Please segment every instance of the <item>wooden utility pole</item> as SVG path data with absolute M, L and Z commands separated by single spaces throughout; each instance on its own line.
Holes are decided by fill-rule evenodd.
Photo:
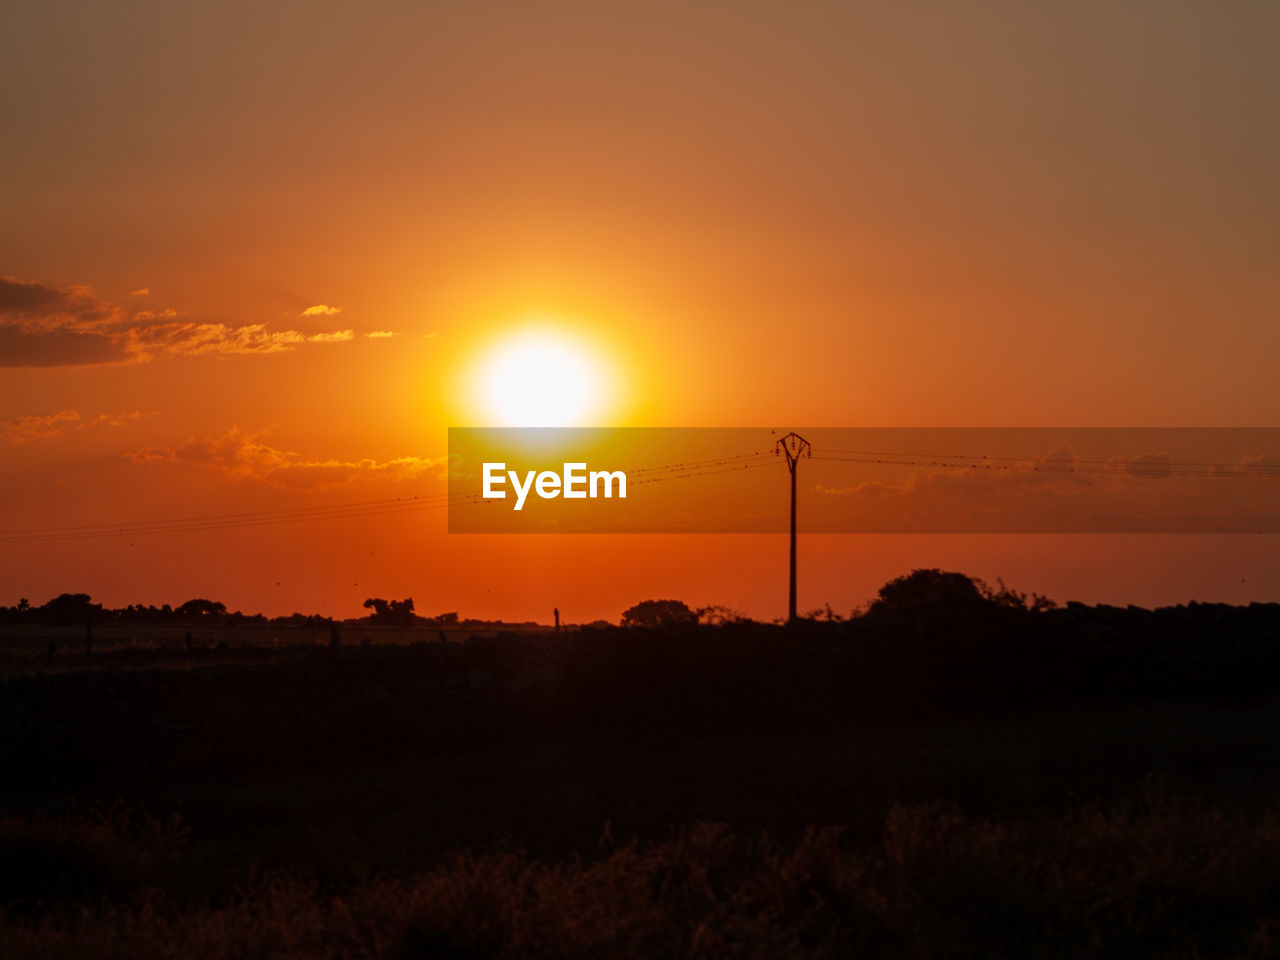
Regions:
M 775 455 L 779 449 L 785 457 L 790 475 L 790 558 L 789 581 L 789 610 L 788 623 L 794 623 L 797 619 L 797 559 L 796 536 L 796 465 L 801 456 L 811 456 L 811 448 L 809 442 L 794 432 L 790 432 L 777 441 Z

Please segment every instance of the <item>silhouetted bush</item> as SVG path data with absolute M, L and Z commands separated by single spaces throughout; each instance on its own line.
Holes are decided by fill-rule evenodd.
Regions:
M 174 612 L 180 620 L 192 622 L 220 622 L 225 618 L 227 611 L 224 603 L 200 598 L 195 598 L 180 605 Z
M 88 621 L 97 619 L 103 612 L 102 605 L 92 603 L 90 595 L 82 593 L 64 593 L 48 601 L 43 607 L 31 613 L 36 618 L 55 625 L 82 625 Z
M 621 623 L 622 627 L 667 628 L 698 623 L 698 614 L 682 601 L 670 599 L 646 600 L 627 609 L 622 614 Z
M 392 600 L 388 601 L 381 598 L 367 598 L 363 604 L 364 608 L 374 610 L 368 619 L 374 624 L 404 627 L 410 625 L 415 619 L 413 597 L 402 600 Z
M 974 580 L 963 574 L 932 569 L 917 569 L 909 574 L 893 579 L 880 588 L 877 596 L 866 613 L 872 617 L 894 614 L 902 616 L 923 615 L 944 615 L 978 610 L 988 603 Z

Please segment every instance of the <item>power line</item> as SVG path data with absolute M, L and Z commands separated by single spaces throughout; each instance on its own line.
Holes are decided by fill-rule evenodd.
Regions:
M 1202 465 L 1169 461 L 1116 463 L 1108 460 L 1038 460 L 1034 458 L 985 458 L 981 457 L 913 455 L 908 459 L 886 454 L 878 456 L 817 456 L 812 458 L 819 461 L 891 466 L 909 466 L 944 469 L 977 469 L 1013 473 L 1074 473 L 1123 477 L 1164 478 L 1168 477 L 1210 479 L 1280 479 L 1280 467 L 1267 464 L 1206 464 L 1216 469 L 1205 470 Z M 983 461 L 997 459 L 1011 462 L 989 463 Z
M 843 450 L 824 447 L 824 454 L 845 455 L 863 458 L 873 458 L 853 462 L 896 463 L 907 457 L 914 466 L 917 461 L 928 461 L 930 466 L 938 461 L 963 461 L 1011 463 L 1053 463 L 1095 465 L 1115 465 L 1119 459 L 1124 467 L 1141 466 L 1214 469 L 1225 471 L 1239 470 L 1247 467 L 1269 471 L 1258 475 L 1271 476 L 1280 476 L 1280 463 L 1211 462 L 1201 461 L 1154 461 L 1136 464 L 1132 461 L 1124 461 L 1120 458 L 1108 458 L 1102 459 L 1078 458 L 1056 460 L 1050 459 L 1044 460 L 1031 456 L 998 456 L 951 453 L 914 453 L 895 451 Z
M 634 481 L 630 481 L 631 473 L 628 473 L 629 483 L 637 485 L 675 479 L 684 479 L 692 477 L 714 475 L 777 465 L 779 461 L 774 456 L 767 454 L 760 454 L 749 460 L 727 461 L 714 461 L 705 469 L 690 471 L 675 472 L 658 476 L 642 476 Z
M 329 520 L 354 519 L 491 503 L 476 493 L 447 492 L 406 497 L 374 499 L 319 506 L 209 514 L 165 519 L 20 528 L 0 532 L 0 545 L 170 533 L 184 533 Z M 1193 461 L 1127 462 L 1120 464 L 1104 459 L 1043 460 L 1033 457 L 914 453 L 832 449 L 810 458 L 821 462 L 948 469 L 977 469 L 1015 473 L 1073 473 L 1145 478 L 1238 479 L 1280 479 L 1280 465 Z M 723 474 L 779 465 L 776 453 L 758 450 L 747 453 L 638 467 L 627 471 L 630 483 L 635 486 Z
M 0 545 L 77 540 L 169 533 L 184 533 L 308 522 L 381 516 L 487 503 L 479 493 L 440 493 L 398 498 L 388 498 L 319 506 L 202 515 L 154 520 L 22 528 L 0 532 Z M 712 475 L 774 464 L 774 458 L 767 454 L 753 453 L 694 461 L 679 462 L 635 470 L 638 485 Z

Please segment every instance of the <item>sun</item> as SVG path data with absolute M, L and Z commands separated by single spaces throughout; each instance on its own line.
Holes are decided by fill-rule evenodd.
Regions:
M 599 423 L 611 405 L 612 391 L 606 363 L 600 355 L 584 342 L 554 329 L 531 329 L 504 337 L 482 354 L 474 369 L 472 388 L 475 405 L 492 425 L 518 427 L 568 427 Z

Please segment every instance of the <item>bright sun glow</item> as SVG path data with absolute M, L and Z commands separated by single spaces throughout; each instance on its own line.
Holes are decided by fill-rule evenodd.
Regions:
M 503 340 L 480 359 L 473 382 L 479 405 L 493 425 L 521 427 L 578 426 L 600 421 L 604 417 L 609 391 L 601 360 L 584 346 L 555 331 L 529 331 Z

